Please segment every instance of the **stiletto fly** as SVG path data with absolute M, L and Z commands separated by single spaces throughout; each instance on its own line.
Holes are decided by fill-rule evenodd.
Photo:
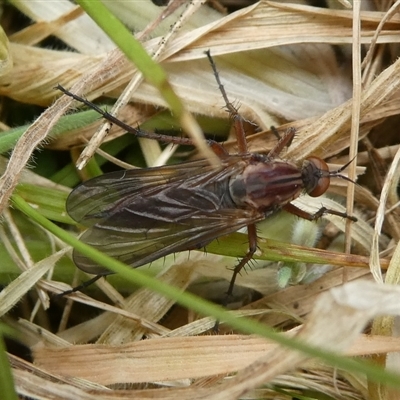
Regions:
M 239 150 L 238 154 L 228 154 L 224 148 L 216 142 L 209 140 L 208 144 L 220 159 L 220 165 L 211 165 L 208 160 L 198 160 L 160 167 L 130 170 L 108 173 L 85 182 L 73 190 L 67 200 L 67 210 L 71 218 L 89 228 L 81 237 L 82 241 L 135 268 L 175 252 L 202 248 L 217 238 L 248 227 L 249 250 L 234 268 L 227 295 L 231 295 L 237 274 L 252 258 L 257 248 L 256 223 L 283 209 L 309 220 L 314 220 L 325 214 L 334 214 L 356 221 L 354 217 L 323 207 L 314 214 L 310 214 L 296 207 L 290 202 L 303 193 L 316 197 L 325 193 L 329 186 L 331 177 L 348 178 L 340 174 L 349 164 L 336 171 L 329 171 L 327 164 L 319 158 L 312 156 L 301 162 L 295 162 L 279 158 L 280 153 L 292 142 L 296 131 L 290 128 L 278 141 L 274 148 L 266 155 L 248 152 L 242 119 L 228 99 L 211 56 L 207 53 L 221 92 L 235 125 Z M 105 119 L 140 137 L 145 137 L 168 143 L 192 144 L 190 139 L 143 132 L 124 123 L 92 103 L 58 86 L 63 93 L 99 112 Z M 100 266 L 84 255 L 74 250 L 73 258 L 75 263 L 82 271 L 97 275 L 89 283 L 112 272 Z

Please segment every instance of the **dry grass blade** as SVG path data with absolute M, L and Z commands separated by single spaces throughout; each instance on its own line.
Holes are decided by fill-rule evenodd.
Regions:
M 341 352 L 357 337 L 359 332 L 369 319 L 381 313 L 396 314 L 400 309 L 390 301 L 390 306 L 387 301 L 393 296 L 394 301 L 400 293 L 397 287 L 378 285 L 374 283 L 356 282 L 328 292 L 319 298 L 307 321 L 299 332 L 298 337 L 311 342 L 316 346 L 320 346 Z M 303 355 L 286 349 L 278 349 L 271 352 L 240 372 L 234 379 L 225 383 L 223 388 L 210 393 L 210 399 L 240 398 L 252 388 L 261 384 L 295 365 L 300 365 L 305 359 Z M 365 296 L 364 301 L 360 303 L 360 296 Z M 383 296 L 385 300 L 380 302 Z
M 186 338 L 184 344 L 180 338 L 157 339 L 127 344 L 123 346 L 85 345 L 56 350 L 52 349 L 37 349 L 36 354 L 36 362 L 43 368 L 65 376 L 75 376 L 106 385 L 121 382 L 145 382 L 174 380 L 229 373 L 244 369 L 237 377 L 224 383 L 225 393 L 219 387 L 216 392 L 209 391 L 210 398 L 229 398 L 238 398 L 252 388 L 270 380 L 283 372 L 293 368 L 293 363 L 305 362 L 304 356 L 258 338 L 230 335 Z M 365 323 L 373 316 L 384 313 L 399 314 L 399 307 L 387 302 L 391 297 L 398 298 L 400 292 L 395 286 L 387 287 L 364 282 L 356 282 L 332 290 L 321 296 L 305 324 L 297 333 L 298 337 L 317 345 L 341 352 L 349 347 L 355 340 Z M 375 338 L 380 351 L 399 348 L 399 340 L 394 340 L 385 344 Z M 360 353 L 360 346 L 365 342 L 365 338 L 360 337 L 355 349 L 349 353 Z M 363 348 L 362 355 L 379 350 L 371 342 L 367 352 Z M 359 304 L 358 296 L 368 294 L 363 304 Z M 97 369 L 91 368 L 94 362 Z M 238 389 L 242 393 L 234 393 Z M 132 375 L 132 370 L 138 371 Z
M 24 272 L 0 293 L 0 301 L 1 303 L 0 312 L 1 317 L 8 312 L 11 308 L 15 306 L 20 299 L 28 292 L 30 288 L 34 286 L 54 265 L 69 249 L 65 249 L 58 252 L 47 259 L 43 260 Z M 49 306 L 49 300 L 46 294 L 42 304 L 47 309 Z
M 372 241 L 371 262 L 371 270 L 375 277 L 377 281 L 382 281 L 381 272 L 379 262 L 379 239 L 381 232 L 382 227 L 385 216 L 385 211 L 387 198 L 390 191 L 395 191 L 394 187 L 398 187 L 399 182 L 400 178 L 399 172 L 400 156 L 400 151 L 397 151 L 387 175 L 382 191 L 380 199 L 380 203 L 377 211 L 376 220 L 373 239 Z
M 106 385 L 118 383 L 122 381 L 128 383 L 142 383 L 156 381 L 179 380 L 231 373 L 251 365 L 264 356 L 269 357 L 272 351 L 276 351 L 278 345 L 260 338 L 236 335 L 226 335 L 224 336 L 203 336 L 186 338 L 184 345 L 180 338 L 153 339 L 149 342 L 133 342 L 123 346 L 85 345 L 60 349 L 39 349 L 36 353 L 37 365 L 56 374 L 67 376 L 77 376 L 76 371 L 80 371 L 78 376 L 84 379 Z M 390 351 L 394 351 L 400 349 L 400 342 L 398 338 L 387 340 L 383 337 L 376 336 L 372 337 L 360 336 L 356 343 L 348 351 L 348 355 L 368 355 Z M 183 365 L 183 368 L 171 368 L 171 365 Z M 287 336 L 293 336 L 296 332 L 289 332 Z M 94 363 L 97 369 L 91 368 Z M 132 375 L 132 370 L 138 371 Z

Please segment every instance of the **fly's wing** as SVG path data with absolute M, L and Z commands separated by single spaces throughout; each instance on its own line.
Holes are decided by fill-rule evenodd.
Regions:
M 252 209 L 237 209 L 228 194 L 229 177 L 242 171 L 244 166 L 240 158 L 232 156 L 221 167 L 212 167 L 204 160 L 180 164 L 171 171 L 171 167 L 133 171 L 127 171 L 125 177 L 115 182 L 110 180 L 111 187 L 102 191 L 102 196 L 97 197 L 100 192 L 98 178 L 94 178 L 89 190 L 100 204 L 91 205 L 86 199 L 79 201 L 72 192 L 70 209 L 75 210 L 78 204 L 84 205 L 85 211 L 72 211 L 74 218 L 78 216 L 83 223 L 89 223 L 92 227 L 81 236 L 82 241 L 133 267 L 137 267 L 155 260 L 171 253 L 190 249 L 201 248 L 216 238 L 235 231 L 242 227 L 265 218 L 264 214 Z M 74 261 L 80 269 L 93 274 L 105 274 L 109 272 L 81 254 L 74 252 Z M 136 182 L 138 187 L 126 189 L 132 182 Z M 121 191 L 126 197 L 121 200 Z M 104 200 L 105 195 L 109 202 Z M 90 189 L 95 186 L 95 190 Z
M 197 218 L 189 217 L 174 223 L 168 223 L 164 221 L 155 221 L 154 216 L 138 216 L 136 213 L 129 227 L 125 218 L 132 218 L 131 212 L 127 209 L 107 220 L 95 225 L 83 234 L 80 240 L 133 267 L 137 267 L 153 261 L 172 253 L 200 248 L 206 245 L 218 237 L 234 232 L 247 225 L 263 219 L 265 215 L 257 212 L 242 210 L 221 210 L 215 215 L 211 216 L 207 213 L 198 213 Z M 108 274 L 109 271 L 74 250 L 74 261 L 79 268 L 91 274 Z M 139 228 L 136 224 L 147 223 L 151 220 L 153 228 Z M 122 226 L 117 224 L 122 222 Z
M 70 194 L 67 200 L 67 212 L 74 220 L 88 227 L 92 226 L 98 222 L 106 219 L 112 215 L 117 213 L 127 205 L 134 204 L 137 198 L 142 198 L 145 196 L 151 196 L 154 191 L 160 190 L 167 185 L 172 185 L 176 182 L 192 178 L 212 171 L 212 167 L 204 160 L 198 160 L 171 166 L 164 166 L 155 168 L 120 171 L 109 173 L 103 175 L 89 180 L 76 187 Z

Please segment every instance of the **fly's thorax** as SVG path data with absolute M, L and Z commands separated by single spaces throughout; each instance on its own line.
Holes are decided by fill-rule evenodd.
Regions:
M 241 175 L 231 178 L 230 183 L 230 194 L 235 204 L 239 207 L 249 205 L 263 211 L 285 205 L 299 196 L 304 188 L 302 173 L 302 169 L 289 161 L 264 159 L 264 160 L 248 164 Z

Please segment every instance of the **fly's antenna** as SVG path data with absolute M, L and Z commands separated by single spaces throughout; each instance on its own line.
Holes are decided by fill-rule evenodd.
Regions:
M 357 156 L 354 156 L 352 159 L 338 169 L 334 171 L 330 171 L 329 173 L 329 177 L 336 177 L 347 181 L 352 183 L 356 185 L 357 183 L 348 177 L 340 173 L 343 171 L 355 160 Z

